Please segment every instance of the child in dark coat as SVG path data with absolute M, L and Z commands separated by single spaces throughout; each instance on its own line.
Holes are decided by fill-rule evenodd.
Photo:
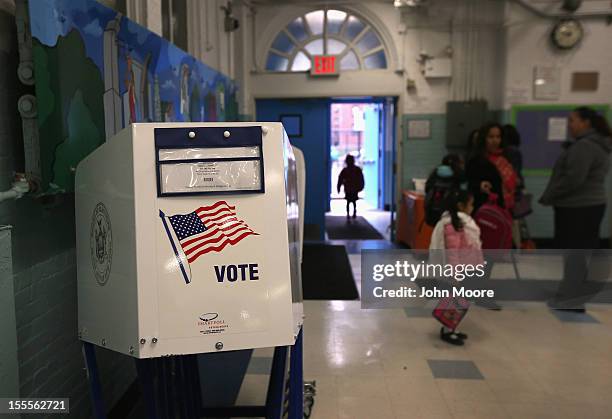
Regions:
M 348 154 L 345 160 L 346 167 L 341 172 L 338 179 L 337 190 L 339 194 L 342 185 L 344 185 L 345 198 L 347 202 L 346 209 L 348 219 L 349 217 L 349 209 L 351 202 L 353 205 L 353 213 L 352 217 L 356 219 L 356 202 L 358 198 L 358 193 L 364 189 L 364 177 L 361 168 L 355 165 L 355 160 L 352 155 Z

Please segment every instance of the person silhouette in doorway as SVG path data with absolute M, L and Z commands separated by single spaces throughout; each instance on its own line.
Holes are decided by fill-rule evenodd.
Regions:
M 364 189 L 365 184 L 362 169 L 355 165 L 355 157 L 348 153 L 345 160 L 346 167 L 342 169 L 338 179 L 337 188 L 338 193 L 340 193 L 341 186 L 344 186 L 345 198 L 347 202 L 346 207 L 347 220 L 350 220 L 350 204 L 353 203 L 353 212 L 352 217 L 356 219 L 356 203 L 358 199 L 358 193 Z

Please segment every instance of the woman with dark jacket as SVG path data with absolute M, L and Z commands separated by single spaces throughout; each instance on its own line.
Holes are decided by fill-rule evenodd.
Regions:
M 474 203 L 475 211 L 489 199 L 489 193 L 497 195 L 497 204 L 503 208 L 511 210 L 514 204 L 514 196 L 517 184 L 517 175 L 510 163 L 503 154 L 504 146 L 502 139 L 502 127 L 498 124 L 491 123 L 484 126 L 480 129 L 477 139 L 477 148 L 467 163 L 466 170 L 466 175 L 468 182 L 468 187 L 474 197 Z
M 610 127 L 605 119 L 592 109 L 587 107 L 581 107 L 574 110 L 569 116 L 568 129 L 574 140 L 566 143 L 565 148 L 555 164 L 549 183 L 539 202 L 543 205 L 554 207 L 554 225 L 556 246 L 560 249 L 575 249 L 566 251 L 564 266 L 564 276 L 556 296 L 549 304 L 554 308 L 584 311 L 584 305 L 589 295 L 595 292 L 586 290 L 586 280 L 588 275 L 587 250 L 579 249 L 599 249 L 599 231 L 605 211 L 607 199 L 605 180 L 610 167 L 610 154 L 612 148 Z
M 609 155 L 612 150 L 610 129 L 605 119 L 592 109 L 587 107 L 579 107 L 569 115 L 568 125 L 569 133 L 575 139 L 564 144 L 565 148 L 555 164 L 549 183 L 539 202 L 543 205 L 555 207 L 555 239 L 559 248 L 588 249 L 595 249 L 599 247 L 599 228 L 604 215 L 607 199 L 605 181 L 610 165 Z

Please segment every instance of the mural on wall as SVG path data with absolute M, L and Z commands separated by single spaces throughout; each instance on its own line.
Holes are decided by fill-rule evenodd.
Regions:
M 31 0 L 29 4 L 30 24 L 32 34 L 42 174 L 42 189 L 48 191 L 73 191 L 74 169 L 79 161 L 110 137 L 132 122 L 211 121 L 224 121 L 237 120 L 236 84 L 227 77 L 202 63 L 157 35 L 93 0 Z

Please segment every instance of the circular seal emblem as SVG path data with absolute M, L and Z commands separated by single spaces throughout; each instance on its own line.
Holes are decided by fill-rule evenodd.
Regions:
M 96 280 L 101 286 L 105 285 L 108 280 L 112 263 L 112 232 L 110 218 L 107 210 L 104 204 L 100 202 L 96 206 L 93 212 L 92 216 L 90 232 L 90 245 L 92 266 Z

